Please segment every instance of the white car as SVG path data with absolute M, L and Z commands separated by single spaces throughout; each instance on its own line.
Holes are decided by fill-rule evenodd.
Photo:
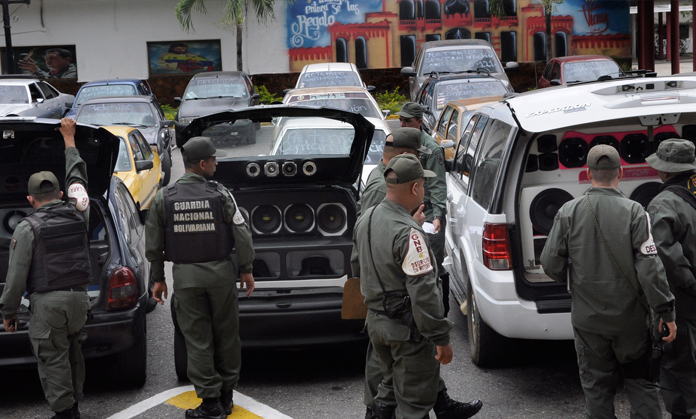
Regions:
M 598 144 L 609 144 L 619 149 L 625 174 L 618 187 L 624 195 L 646 206 L 658 192 L 661 184 L 656 171 L 645 164 L 645 157 L 654 152 L 662 140 L 679 137 L 696 142 L 696 75 L 652 78 L 642 76 L 579 84 L 530 92 L 477 108 L 457 144 L 455 158 L 448 162 L 448 221 L 446 232 L 446 265 L 451 274 L 451 291 L 467 314 L 471 358 L 476 365 L 489 366 L 503 362 L 512 346 L 508 338 L 544 340 L 568 340 L 573 338 L 570 316 L 571 298 L 566 285 L 552 281 L 543 271 L 539 258 L 557 211 L 566 202 L 583 194 L 591 185 L 586 173 L 586 160 L 589 149 Z
M 61 93 L 49 84 L 34 77 L 24 77 L 16 75 L 0 77 L 0 116 L 50 118 L 58 119 L 65 115 L 72 105 L 75 96 Z
M 365 88 L 346 86 L 342 87 L 326 87 L 294 89 L 287 92 L 283 100 L 283 104 L 294 106 L 309 106 L 334 108 L 360 114 L 376 127 L 367 157 L 364 163 L 362 175 L 362 181 L 366 182 L 370 172 L 381 161 L 385 139 L 391 131 L 385 119 L 389 115 L 389 111 L 381 111 L 378 104 Z
M 331 62 L 329 63 L 318 63 L 305 65 L 298 78 L 295 88 L 325 87 L 346 86 L 354 86 L 366 88 L 368 91 L 372 91 L 376 87 L 365 85 L 354 63 L 341 63 Z

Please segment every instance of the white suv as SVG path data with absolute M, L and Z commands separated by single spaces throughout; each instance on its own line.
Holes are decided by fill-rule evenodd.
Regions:
M 680 137 L 696 142 L 696 75 L 661 77 L 632 77 L 553 88 L 517 95 L 478 109 L 464 130 L 453 160 L 448 162 L 448 212 L 450 217 L 446 233 L 447 268 L 452 273 L 451 290 L 467 315 L 472 360 L 476 365 L 489 366 L 502 363 L 510 346 L 507 338 L 554 340 L 573 339 L 570 317 L 571 300 L 565 284 L 556 283 L 544 274 L 539 258 L 557 211 L 564 203 L 583 194 L 591 185 L 585 174 L 587 151 L 596 144 L 611 144 L 619 150 L 625 175 L 618 187 L 627 196 L 645 205 L 657 194 L 660 183 L 656 171 L 645 164 L 645 158 L 655 150 L 661 140 Z

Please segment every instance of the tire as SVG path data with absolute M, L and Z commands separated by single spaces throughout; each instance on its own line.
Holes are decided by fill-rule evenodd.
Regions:
M 188 361 L 187 360 L 187 349 L 186 349 L 184 336 L 179 328 L 174 307 L 175 295 L 172 295 L 171 302 L 171 310 L 174 327 L 174 351 L 175 371 L 179 381 L 188 381 L 187 370 Z
M 142 329 L 137 333 L 139 334 L 133 346 L 127 350 L 121 353 L 116 355 L 116 360 L 114 366 L 118 382 L 124 386 L 141 388 L 145 383 L 147 376 L 147 344 L 146 323 L 144 314 L 143 312 L 142 319 L 137 321 L 142 323 L 141 327 L 135 329 Z
M 510 339 L 506 338 L 499 334 L 486 324 L 481 317 L 479 309 L 475 299 L 470 281 L 467 281 L 467 299 L 468 311 L 467 320 L 470 350 L 470 355 L 473 363 L 480 367 L 495 367 L 500 366 L 507 361 L 507 349 L 510 344 Z
M 171 149 L 163 153 L 161 157 L 162 171 L 162 179 L 161 186 L 167 186 L 170 180 L 171 176 Z

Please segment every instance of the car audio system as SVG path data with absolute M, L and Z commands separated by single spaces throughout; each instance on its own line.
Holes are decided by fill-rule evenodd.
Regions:
M 342 235 L 347 229 L 346 207 L 338 203 L 324 203 L 319 206 L 317 210 L 317 225 L 320 232 L 326 236 L 335 236 Z
M 251 216 L 251 226 L 254 231 L 259 234 L 274 234 L 280 231 L 282 224 L 282 218 L 281 211 L 276 205 L 262 205 L 252 209 Z
M 2 228 L 0 231 L 0 238 L 5 238 L 10 239 L 19 223 L 30 213 L 34 211 L 30 209 L 0 209 L 0 216 L 2 219 Z
M 284 218 L 286 229 L 292 233 L 305 233 L 311 231 L 315 225 L 314 211 L 311 206 L 304 204 L 293 204 L 285 208 L 284 213 Z

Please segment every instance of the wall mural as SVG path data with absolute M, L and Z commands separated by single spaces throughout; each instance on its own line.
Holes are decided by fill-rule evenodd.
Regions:
M 546 61 L 546 44 L 551 43 L 554 56 L 599 54 L 620 58 L 630 58 L 629 0 L 565 0 L 555 6 L 551 23 L 551 39 L 546 40 L 546 24 L 542 6 L 536 1 L 524 0 L 300 0 L 290 5 L 287 17 L 287 41 L 291 71 L 300 71 L 305 64 L 321 62 L 353 62 L 360 68 L 382 68 L 410 66 L 422 42 L 451 39 L 481 39 L 490 42 L 502 61 Z

